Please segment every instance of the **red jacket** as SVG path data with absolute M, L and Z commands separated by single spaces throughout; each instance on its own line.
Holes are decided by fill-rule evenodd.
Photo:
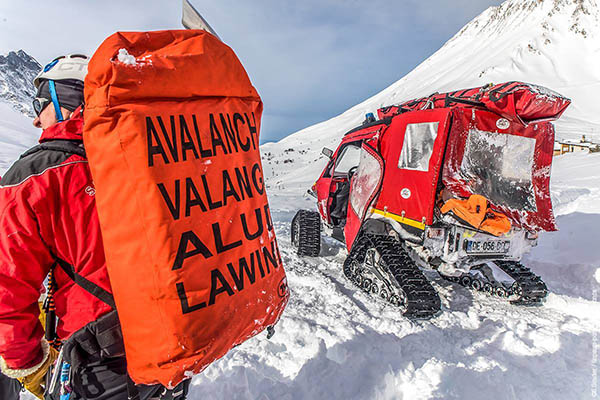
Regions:
M 74 266 L 76 272 L 101 287 L 112 293 L 107 273 L 99 223 L 95 205 L 95 192 L 87 161 L 84 157 L 51 150 L 43 150 L 17 160 L 0 181 L 0 355 L 11 369 L 22 369 L 31 367 L 41 362 L 42 354 L 40 342 L 43 335 L 43 329 L 39 321 L 38 299 L 43 291 L 43 283 L 54 262 L 54 257 L 58 257 Z M 110 311 L 110 307 L 78 286 L 59 268 L 55 268 L 55 278 L 58 289 L 55 294 L 56 313 L 59 319 L 57 331 L 59 338 L 65 339 L 88 323 Z M 40 142 L 56 139 L 82 140 L 83 119 L 80 110 L 76 110 L 71 119 L 51 126 L 42 133 Z

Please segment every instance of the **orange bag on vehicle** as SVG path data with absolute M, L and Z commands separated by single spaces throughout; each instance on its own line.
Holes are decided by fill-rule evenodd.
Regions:
M 472 195 L 467 199 L 450 199 L 446 201 L 441 209 L 442 214 L 447 213 L 451 211 L 454 215 L 464 222 L 476 228 L 487 232 L 495 236 L 499 236 L 510 231 L 511 227 L 510 220 L 504 215 L 494 211 L 488 205 L 488 201 L 484 196 L 478 195 Z
M 235 53 L 217 38 L 202 30 L 115 33 L 102 44 L 91 59 L 85 85 L 84 141 L 96 190 L 96 198 L 110 279 L 123 332 L 129 374 L 136 383 L 151 384 L 158 383 L 172 387 L 224 355 L 232 348 L 277 322 L 287 302 L 289 295 L 269 211 L 259 152 L 259 138 L 262 102 Z

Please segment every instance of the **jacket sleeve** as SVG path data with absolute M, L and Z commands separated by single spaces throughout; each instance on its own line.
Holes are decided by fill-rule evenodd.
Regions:
M 32 195 L 24 187 L 10 188 L 0 187 L 0 358 L 0 363 L 3 369 L 21 370 L 30 368 L 40 363 L 44 356 L 41 343 L 44 331 L 39 320 L 38 300 L 43 290 L 43 283 L 53 263 L 53 257 L 40 235 L 36 214 L 33 207 L 30 203 Z

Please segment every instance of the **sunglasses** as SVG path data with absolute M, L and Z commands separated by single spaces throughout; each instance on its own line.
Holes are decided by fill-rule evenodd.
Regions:
M 33 101 L 33 107 L 34 111 L 38 117 L 45 108 L 51 103 L 51 99 L 41 98 L 35 98 Z

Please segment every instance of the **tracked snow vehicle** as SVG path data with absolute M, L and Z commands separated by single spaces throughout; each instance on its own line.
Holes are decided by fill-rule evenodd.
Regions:
M 369 113 L 364 123 L 345 134 L 337 150 L 322 150 L 331 159 L 310 191 L 317 199 L 318 212 L 300 210 L 293 219 L 291 229 L 292 241 L 299 255 L 319 256 L 321 231 L 347 244 L 349 254 L 343 266 L 344 274 L 361 289 L 396 306 L 409 318 L 429 318 L 440 310 L 439 296 L 420 268 L 433 268 L 444 278 L 472 289 L 504 298 L 515 304 L 537 305 L 547 296 L 547 288 L 541 279 L 520 263 L 521 256 L 535 244 L 539 232 L 556 230 L 549 190 L 554 137 L 552 121 L 560 117 L 570 103 L 568 99 L 543 87 L 519 82 L 504 83 L 434 95 L 379 109 L 377 118 Z

